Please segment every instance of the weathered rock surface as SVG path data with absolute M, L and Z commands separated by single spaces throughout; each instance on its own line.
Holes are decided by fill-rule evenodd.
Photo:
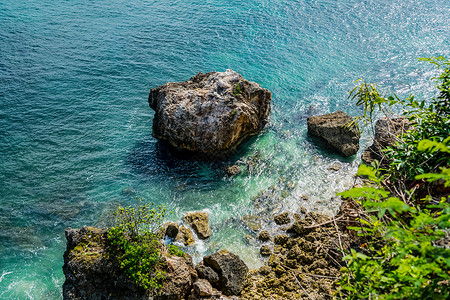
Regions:
M 265 265 L 256 270 L 251 270 L 244 284 L 244 288 L 241 292 L 240 299 L 256 300 L 254 299 L 331 299 L 334 291 L 336 290 L 335 281 L 339 279 L 342 255 L 341 249 L 349 249 L 351 239 L 346 228 L 351 223 L 337 222 L 337 225 L 330 221 L 329 217 L 321 214 L 310 212 L 304 218 L 294 214 L 295 223 L 291 227 L 291 235 L 279 235 L 274 238 L 273 252 L 269 252 L 270 246 L 265 244 L 261 248 L 261 252 L 270 255 Z M 309 230 L 297 230 L 301 228 L 305 229 L 310 226 Z
M 219 277 L 219 281 L 213 285 L 221 291 L 226 295 L 239 295 L 243 287 L 243 284 L 249 269 L 243 261 L 236 255 L 232 253 L 225 249 L 223 249 L 213 254 L 204 257 L 203 261 L 204 265 L 210 267 L 217 273 Z
M 166 277 L 159 295 L 155 295 L 137 286 L 125 276 L 115 260 L 107 250 L 107 229 L 100 229 L 85 226 L 80 229 L 73 229 L 69 228 L 66 230 L 67 248 L 64 254 L 64 263 L 63 270 L 66 280 L 63 286 L 63 298 L 67 300 L 108 299 L 185 299 L 189 293 L 193 283 L 197 278 L 197 273 L 193 267 L 191 257 L 186 254 L 185 258 L 169 255 L 165 245 L 161 244 L 161 253 L 166 266 L 162 268 Z
M 345 156 L 350 156 L 356 154 L 359 148 L 359 133 L 356 126 L 346 127 L 346 125 L 353 121 L 352 117 L 341 111 L 337 111 L 332 113 L 318 116 L 312 116 L 307 119 L 308 133 L 321 138 Z
M 168 222 L 163 226 L 166 228 L 165 233 L 165 235 L 171 238 L 176 238 L 177 235 L 179 231 L 179 225 L 176 223 L 172 222 Z
M 197 235 L 200 239 L 206 239 L 210 237 L 211 235 L 211 231 L 209 223 L 209 218 L 208 213 L 204 212 L 187 212 L 184 218 L 185 222 L 191 226 L 194 230 Z
M 408 119 L 404 117 L 400 117 L 392 119 L 388 118 L 384 118 L 379 120 L 375 123 L 375 134 L 373 144 L 364 151 L 361 158 L 363 162 L 369 165 L 375 160 L 379 161 L 380 165 L 384 166 L 389 163 L 387 159 L 381 151 L 383 149 L 394 144 L 398 140 L 398 136 L 404 133 L 411 128 Z
M 274 220 L 277 225 L 285 225 L 290 223 L 291 221 L 290 217 L 288 212 L 284 212 L 280 214 L 274 216 Z
M 261 88 L 259 84 L 246 80 L 239 74 L 231 70 L 224 72 L 199 73 L 188 81 L 175 83 L 170 82 L 151 90 L 149 97 L 149 105 L 155 112 L 152 136 L 167 142 L 177 149 L 199 152 L 213 155 L 222 153 L 234 148 L 243 140 L 248 137 L 257 134 L 264 127 L 268 120 L 270 111 L 271 94 L 268 90 Z
M 259 233 L 258 238 L 259 240 L 264 242 L 270 240 L 270 235 L 268 231 L 264 230 Z
M 242 172 L 241 168 L 237 165 L 229 165 L 224 168 L 225 172 L 228 176 L 235 176 L 241 173 Z
M 181 226 L 175 238 L 175 241 L 183 244 L 186 246 L 193 245 L 195 242 L 194 236 L 192 232 L 188 227 L 182 226 Z

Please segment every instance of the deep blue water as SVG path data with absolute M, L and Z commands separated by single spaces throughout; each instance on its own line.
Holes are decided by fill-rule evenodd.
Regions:
M 280 197 L 272 209 L 296 211 L 300 206 L 327 213 L 335 213 L 340 201 L 330 199 L 334 192 L 351 184 L 353 178 L 345 173 L 355 170 L 358 159 L 343 159 L 319 148 L 305 135 L 307 112 L 325 113 L 341 109 L 355 116 L 360 112 L 346 99 L 355 79 L 363 77 L 404 95 L 414 93 L 422 97 L 432 97 L 433 85 L 428 79 L 434 75 L 433 68 L 415 59 L 435 55 L 450 56 L 450 2 L 446 0 L 366 0 L 318 1 L 258 0 L 133 1 L 119 0 L 0 0 L 0 299 L 61 299 L 63 253 L 65 248 L 64 229 L 86 225 L 106 225 L 115 206 L 134 203 L 137 196 L 166 206 L 175 212 L 168 219 L 179 220 L 185 211 L 203 209 L 210 211 L 213 230 L 212 239 L 189 250 L 197 260 L 206 253 L 225 247 L 241 255 L 252 268 L 260 265 L 257 244 L 246 242 L 242 237 L 249 232 L 235 219 L 258 210 L 252 203 L 252 197 L 272 186 L 281 191 L 294 185 L 288 196 Z M 173 156 L 151 136 L 152 113 L 147 103 L 148 90 L 169 81 L 184 81 L 197 73 L 232 69 L 273 92 L 271 123 L 262 134 L 245 144 L 229 162 L 252 163 L 245 173 L 229 179 L 213 164 L 184 161 Z M 332 174 L 326 167 L 337 161 L 343 165 L 342 172 Z M 307 195 L 310 200 L 302 200 L 301 195 Z

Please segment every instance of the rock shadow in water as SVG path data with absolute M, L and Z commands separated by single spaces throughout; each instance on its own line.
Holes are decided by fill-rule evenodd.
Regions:
M 149 179 L 157 177 L 163 177 L 180 181 L 200 183 L 204 184 L 209 183 L 217 182 L 221 175 L 221 161 L 214 161 L 205 156 L 197 155 L 187 152 L 178 151 L 169 146 L 164 142 L 157 140 L 152 137 L 147 137 L 136 144 L 134 148 L 129 153 L 126 160 L 127 164 L 131 167 L 132 171 Z

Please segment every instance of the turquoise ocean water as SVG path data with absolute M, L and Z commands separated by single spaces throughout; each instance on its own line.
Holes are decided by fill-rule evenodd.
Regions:
M 446 0 L 341 0 L 294 1 L 282 0 L 237 1 L 229 0 L 162 1 L 127 0 L 0 0 L 0 299 L 61 299 L 63 254 L 65 247 L 64 229 L 86 225 L 99 226 L 107 224 L 110 213 L 118 205 L 134 204 L 136 196 L 164 205 L 175 212 L 168 219 L 177 220 L 188 210 L 207 210 L 211 215 L 213 237 L 189 250 L 197 261 L 204 255 L 225 247 L 241 255 L 250 267 L 260 266 L 257 243 L 243 239 L 244 234 L 253 234 L 238 221 L 242 215 L 261 212 L 270 203 L 271 213 L 285 210 L 296 211 L 301 207 L 330 214 L 336 211 L 340 201 L 331 198 L 334 193 L 352 184 L 352 177 L 346 173 L 356 170 L 358 158 L 343 159 L 329 152 L 320 150 L 306 135 L 306 116 L 310 113 L 325 113 L 341 109 L 355 115 L 360 112 L 347 101 L 347 94 L 359 76 L 374 81 L 403 95 L 414 93 L 420 96 L 432 96 L 433 85 L 428 79 L 434 74 L 430 66 L 417 62 L 415 58 L 436 55 L 450 56 L 450 2 Z M 217 165 L 178 160 L 151 136 L 152 113 L 147 103 L 149 89 L 170 81 L 184 81 L 197 73 L 232 69 L 273 92 L 271 121 L 266 130 L 259 136 L 246 143 L 228 163 L 239 163 L 245 171 L 235 178 L 226 177 Z M 258 206 L 254 204 L 253 197 L 272 186 L 273 199 Z M 342 163 L 343 169 L 336 173 L 326 170 L 334 162 Z

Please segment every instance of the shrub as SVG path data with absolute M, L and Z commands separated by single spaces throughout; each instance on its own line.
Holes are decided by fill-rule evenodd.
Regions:
M 450 80 L 449 62 L 442 57 L 436 57 L 431 59 L 423 59 L 443 68 L 443 73 L 436 78 L 439 95 L 428 104 L 424 101 L 417 102 L 412 95 L 405 100 L 399 99 L 396 95 L 387 97 L 380 95 L 374 85 L 363 84 L 351 92 L 351 96 L 364 106 L 364 115 L 358 118 L 372 125 L 373 110 L 378 107 L 381 111 L 399 103 L 415 128 L 403 135 L 397 143 L 387 149 L 385 153 L 391 162 L 388 169 L 375 169 L 362 164 L 357 173 L 369 178 L 365 185 L 339 194 L 360 204 L 363 209 L 356 220 L 358 226 L 347 228 L 366 238 L 366 243 L 359 248 L 351 249 L 344 259 L 347 267 L 343 268 L 337 296 L 344 298 L 417 299 L 450 299 L 450 253 L 447 242 L 450 229 L 450 208 L 448 195 L 450 184 L 450 122 L 449 118 Z M 432 185 L 440 187 L 441 191 L 434 190 Z
M 126 276 L 139 286 L 145 289 L 156 290 L 162 288 L 162 282 L 165 278 L 165 274 L 163 270 L 164 262 L 161 255 L 162 246 L 159 241 L 159 237 L 163 220 L 166 211 L 164 206 L 154 206 L 154 204 L 143 204 L 139 198 L 140 204 L 135 207 L 120 207 L 115 211 L 116 222 L 115 226 L 111 227 L 108 233 L 109 250 L 120 266 Z

